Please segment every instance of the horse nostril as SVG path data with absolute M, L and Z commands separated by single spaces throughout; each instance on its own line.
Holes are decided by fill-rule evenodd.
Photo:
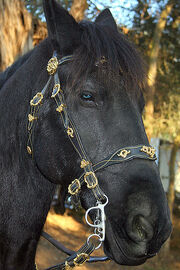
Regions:
M 140 215 L 136 215 L 136 216 L 130 218 L 127 231 L 128 234 L 133 241 L 138 242 L 148 241 L 152 239 L 153 235 L 153 228 L 151 224 L 149 222 L 144 216 Z

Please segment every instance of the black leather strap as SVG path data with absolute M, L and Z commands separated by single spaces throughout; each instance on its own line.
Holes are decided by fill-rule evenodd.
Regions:
M 89 257 L 91 253 L 95 250 L 95 246 L 94 244 L 90 242 L 88 244 L 87 242 L 76 252 L 75 252 L 70 256 L 62 263 L 56 265 L 48 268 L 45 270 L 64 270 L 74 268 L 75 266 L 79 266 L 83 264 L 84 263 L 89 260 Z
M 151 161 L 155 161 L 156 160 L 156 156 L 154 152 L 154 149 L 150 146 L 139 145 L 139 146 L 126 147 L 124 148 L 119 149 L 112 154 L 108 156 L 108 157 L 93 165 L 92 166 L 92 171 L 96 172 L 109 166 L 123 162 L 129 161 L 135 159 L 146 159 Z M 69 190 L 71 190 L 70 194 L 75 196 L 80 190 L 81 186 L 85 183 L 84 175 L 85 177 L 85 171 L 79 178 L 79 183 L 77 180 L 72 182 L 70 186 Z M 95 190 L 94 188 L 96 199 L 98 196 L 98 200 L 101 200 L 101 193 L 98 192 L 98 185 Z M 88 181 L 91 182 L 91 180 Z M 80 188 L 79 186 L 80 183 Z
M 132 160 L 135 159 L 145 159 L 149 160 L 154 161 L 157 159 L 153 148 L 150 146 L 139 145 L 139 146 L 126 147 L 118 150 L 113 153 L 113 154 L 108 156 L 108 157 L 93 165 L 93 168 L 95 172 L 106 167 L 119 163 Z M 147 152 L 143 152 L 145 151 L 146 148 L 147 150 Z

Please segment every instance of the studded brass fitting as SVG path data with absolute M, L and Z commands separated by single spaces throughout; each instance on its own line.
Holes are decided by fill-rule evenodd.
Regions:
M 52 57 L 48 62 L 47 66 L 47 70 L 49 74 L 49 75 L 53 75 L 56 71 L 58 67 L 59 63 L 57 57 Z

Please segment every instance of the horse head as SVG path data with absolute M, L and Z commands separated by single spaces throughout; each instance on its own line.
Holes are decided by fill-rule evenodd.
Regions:
M 109 10 L 104 10 L 93 23 L 84 21 L 78 23 L 59 5 L 53 0 L 49 1 L 45 0 L 44 6 L 49 36 L 49 54 L 55 50 L 58 61 L 64 60 L 57 69 L 56 78 L 59 89 L 64 94 L 60 96 L 60 104 L 52 98 L 54 83 L 50 81 L 43 99 L 43 105 L 39 109 L 37 122 L 33 132 L 33 154 L 35 162 L 40 172 L 51 182 L 61 184 L 67 195 L 68 189 L 74 179 L 78 180 L 74 184 L 79 184 L 79 177 L 84 174 L 82 169 L 88 164 L 92 169 L 86 176 L 92 175 L 97 181 L 99 189 L 109 200 L 105 208 L 106 220 L 106 232 L 104 244 L 105 253 L 119 264 L 134 265 L 143 263 L 146 259 L 155 255 L 171 233 L 171 224 L 166 197 L 160 179 L 158 169 L 154 161 L 155 157 L 153 148 L 150 147 L 144 128 L 142 117 L 144 105 L 143 91 L 146 87 L 146 75 L 143 62 L 134 48 L 123 35 L 118 32 L 117 26 Z M 97 205 L 97 194 L 84 183 L 77 188 L 82 205 L 86 210 Z M 60 115 L 63 111 L 61 97 L 64 102 L 65 112 L 69 117 Z M 95 216 L 93 212 L 89 214 L 93 220 Z M 82 161 L 89 163 L 87 164 L 82 166 Z M 69 126 L 63 121 L 69 121 Z M 69 57 L 68 61 L 63 57 Z M 83 159 L 84 155 L 87 159 Z

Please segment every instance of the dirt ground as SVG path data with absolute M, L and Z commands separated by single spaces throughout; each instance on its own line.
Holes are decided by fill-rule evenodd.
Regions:
M 87 237 L 91 232 L 84 224 L 80 223 L 75 219 L 67 213 L 63 216 L 55 214 L 51 211 L 48 216 L 43 230 L 50 234 L 56 239 L 62 242 L 63 244 L 71 249 L 77 250 L 84 242 Z M 180 218 L 175 217 L 174 224 L 174 228 L 172 236 L 171 247 L 171 252 L 165 261 L 160 256 L 156 256 L 156 257 L 147 261 L 144 265 L 140 266 L 131 267 L 123 266 L 118 265 L 113 262 L 89 264 L 87 263 L 78 269 L 85 270 L 89 270 L 93 269 L 102 270 L 131 270 L 129 269 L 138 270 L 180 270 Z M 39 243 L 36 257 L 36 261 L 38 269 L 42 270 L 63 261 L 67 256 L 59 251 L 44 239 L 42 237 Z M 94 255 L 103 255 L 102 250 L 92 254 Z

